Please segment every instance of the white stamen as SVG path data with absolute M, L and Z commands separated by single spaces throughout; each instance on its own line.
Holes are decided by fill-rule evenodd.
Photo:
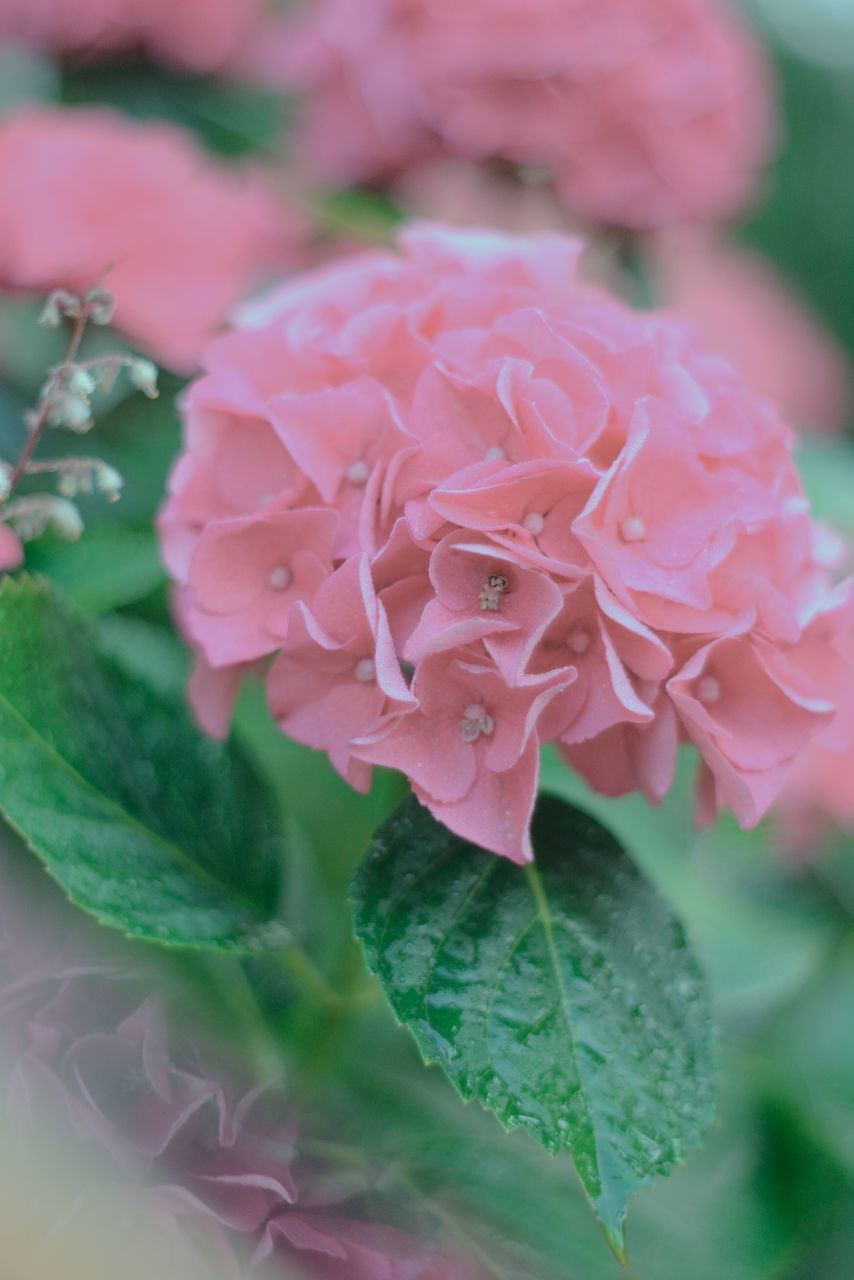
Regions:
M 622 521 L 619 527 L 620 538 L 627 543 L 632 543 L 642 541 L 646 535 L 646 527 L 643 521 L 639 517 L 628 517 Z
M 702 703 L 708 705 L 713 704 L 719 700 L 722 693 L 722 689 L 719 681 L 714 676 L 706 675 L 698 679 L 695 686 L 695 693 L 698 700 Z
M 358 460 L 350 464 L 347 470 L 346 475 L 347 480 L 352 484 L 358 486 L 365 485 L 370 476 L 370 466 L 363 460 Z
M 568 632 L 566 639 L 567 647 L 573 652 L 579 656 L 585 653 L 589 648 L 592 642 L 592 637 L 588 629 L 582 625 L 578 625 Z
M 276 566 L 269 572 L 268 581 L 270 588 L 276 591 L 282 591 L 287 589 L 290 585 L 292 581 L 292 572 L 285 566 Z
M 369 658 L 363 658 L 356 663 L 354 670 L 355 678 L 362 683 L 370 683 L 374 681 L 376 677 L 376 671 L 374 659 Z
M 482 704 L 470 704 L 465 708 L 463 717 L 460 723 L 460 731 L 463 742 L 474 743 L 481 735 L 490 736 L 494 730 L 494 721 Z
M 506 456 L 503 450 L 497 446 L 493 446 L 486 451 L 485 460 L 504 460 Z
M 535 512 L 531 512 L 525 516 L 522 522 L 524 528 L 533 535 L 537 536 L 542 533 L 545 523 L 544 517 L 540 514 Z

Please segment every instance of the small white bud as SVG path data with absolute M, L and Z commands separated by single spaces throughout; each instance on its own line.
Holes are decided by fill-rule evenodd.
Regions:
M 6 463 L 0 463 L 0 502 L 6 501 L 11 491 L 11 480 L 12 470 Z
M 45 305 L 39 318 L 39 324 L 48 327 L 58 327 L 63 317 L 77 319 L 81 316 L 82 312 L 80 299 L 66 290 L 59 289 L 51 293 Z
M 80 366 L 75 366 L 68 372 L 66 384 L 70 394 L 86 400 L 92 395 L 96 388 L 96 383 L 90 372 Z
M 58 305 L 53 295 L 45 305 L 39 317 L 38 322 L 40 326 L 55 328 L 61 324 L 62 315 Z
M 92 427 L 93 422 L 89 406 L 84 400 L 78 397 L 69 395 L 62 402 L 60 413 L 60 424 L 70 430 L 80 434 L 87 432 Z
M 92 288 L 86 295 L 84 301 L 87 307 L 89 317 L 95 325 L 108 325 L 113 317 L 116 305 L 114 296 L 108 290 L 101 288 Z
M 68 471 L 60 474 L 57 480 L 57 491 L 64 499 L 71 499 L 77 496 L 78 490 L 78 476 L 72 471 Z
M 10 504 L 4 514 L 22 541 L 30 541 L 40 536 L 48 525 L 59 535 L 69 540 L 76 540 L 83 531 L 83 522 L 78 510 L 70 501 L 52 494 L 43 493 L 32 495 Z
M 61 498 L 55 498 L 52 502 L 48 517 L 48 521 L 58 536 L 70 541 L 76 541 L 82 533 L 84 527 L 82 518 L 78 510 L 72 503 Z
M 124 484 L 123 477 L 116 469 L 104 463 L 99 463 L 95 475 L 95 483 L 98 490 L 107 497 L 109 501 L 116 501 L 120 496 Z
M 156 398 L 159 394 L 157 386 L 158 371 L 156 366 L 150 361 L 143 359 L 135 359 L 128 365 L 128 376 L 131 384 L 150 398 Z

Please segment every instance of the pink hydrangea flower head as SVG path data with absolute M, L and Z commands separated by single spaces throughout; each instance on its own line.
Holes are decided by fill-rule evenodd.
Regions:
M 760 255 L 720 242 L 707 235 L 682 233 L 660 238 L 653 248 L 652 264 L 658 296 L 693 325 L 703 344 L 730 359 L 758 393 L 767 396 L 799 430 L 811 432 L 839 430 L 846 424 L 852 409 L 850 375 L 843 352 L 833 337 Z
M 180 4 L 161 0 L 1 0 L 0 5 L 0 41 L 14 41 L 55 52 L 94 55 L 141 47 L 157 60 L 195 73 L 216 70 L 240 53 L 262 16 L 263 0 L 181 0 Z
M 240 328 L 210 345 L 207 371 L 185 399 L 186 440 L 161 517 L 165 553 L 178 586 L 179 620 L 201 657 L 192 693 L 203 722 L 224 732 L 228 707 L 248 664 L 270 663 L 267 678 L 271 710 L 286 733 L 328 754 L 343 777 L 366 789 L 372 764 L 403 769 L 423 803 L 454 831 L 518 862 L 531 857 L 528 827 L 537 787 L 539 746 L 555 741 L 571 766 L 607 795 L 639 788 L 654 802 L 668 791 L 679 743 L 693 743 L 701 755 L 699 814 L 727 803 L 745 825 L 756 823 L 778 793 L 792 760 L 832 720 L 839 697 L 839 637 L 848 594 L 833 584 L 789 451 L 793 434 L 721 358 L 707 355 L 673 316 L 634 311 L 578 278 L 579 243 L 557 236 L 523 238 L 419 224 L 402 231 L 396 251 L 368 254 L 308 275 L 246 308 Z
M 633 227 L 722 219 L 742 206 L 750 196 L 773 133 L 770 79 L 764 58 L 736 11 L 724 0 L 466 0 L 319 0 L 258 51 L 257 71 L 305 91 L 301 146 L 306 165 L 327 180 L 345 182 L 386 177 L 442 153 L 467 159 L 493 158 L 549 169 L 566 204 L 587 221 Z
M 28 108 L 0 122 L 0 288 L 46 293 L 61 286 L 79 294 L 103 281 L 118 300 L 114 324 L 161 363 L 184 373 L 196 369 L 201 348 L 237 301 L 270 265 L 285 266 L 296 250 L 301 230 L 299 219 L 280 204 L 259 174 L 250 169 L 232 169 L 202 154 L 188 133 L 171 124 L 132 122 L 105 108 Z

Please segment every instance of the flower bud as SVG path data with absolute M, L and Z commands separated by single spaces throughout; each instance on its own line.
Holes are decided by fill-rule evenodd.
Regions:
M 116 305 L 114 295 L 104 288 L 93 288 L 87 292 L 84 300 L 87 306 L 89 319 L 96 325 L 106 325 L 110 323 L 113 317 Z
M 71 499 L 77 496 L 78 490 L 78 475 L 73 471 L 67 471 L 59 475 L 57 482 L 57 491 L 64 499 Z
M 150 361 L 143 359 L 135 359 L 128 365 L 128 376 L 131 384 L 150 398 L 156 398 L 159 393 L 157 386 L 158 371 L 156 366 Z
M 76 541 L 83 532 L 84 525 L 80 513 L 74 504 L 61 498 L 53 498 L 48 513 L 48 523 L 57 535 L 69 541 Z
M 55 328 L 61 324 L 62 315 L 55 299 L 52 295 L 45 305 L 39 317 L 38 322 L 41 326 Z
M 78 397 L 86 401 L 94 393 L 96 386 L 96 382 L 89 371 L 79 366 L 72 366 L 67 375 L 66 385 L 69 392 L 72 396 Z
M 70 430 L 80 434 L 87 432 L 94 425 L 88 403 L 80 397 L 70 395 L 63 398 L 60 408 L 60 424 Z
M 65 290 L 59 289 L 51 293 L 43 309 L 38 322 L 45 327 L 59 327 L 63 317 L 78 319 L 82 313 L 81 303 L 78 297 Z
M 123 477 L 116 469 L 104 463 L 99 463 L 95 472 L 95 483 L 98 490 L 107 497 L 108 501 L 116 501 L 120 496 L 124 483 Z

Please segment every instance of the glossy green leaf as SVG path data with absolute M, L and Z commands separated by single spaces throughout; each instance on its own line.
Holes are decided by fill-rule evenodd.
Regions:
M 198 731 L 180 700 L 168 701 L 100 656 L 93 633 L 45 582 L 6 579 L 0 589 L 0 808 L 74 902 L 111 927 L 167 944 L 250 951 L 276 939 L 281 931 L 272 919 L 276 896 L 277 862 L 265 796 L 242 760 Z
M 464 1099 L 478 1099 L 509 1128 L 524 1128 L 551 1153 L 571 1151 L 580 1178 L 617 1254 L 623 1253 L 622 1230 L 628 1198 L 657 1174 L 668 1174 L 709 1125 L 713 1112 L 712 1029 L 704 983 L 680 927 L 662 898 L 600 824 L 556 798 L 542 797 L 533 824 L 536 864 L 522 869 L 451 834 L 412 798 L 381 828 L 353 889 L 357 933 L 398 1018 L 409 1026 L 426 1061 L 440 1063 Z

